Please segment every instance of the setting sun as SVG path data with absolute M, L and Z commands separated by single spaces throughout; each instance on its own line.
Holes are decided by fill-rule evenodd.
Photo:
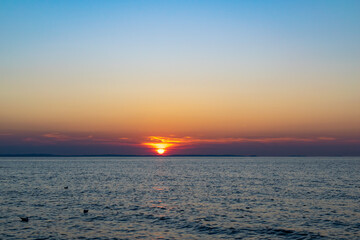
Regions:
M 164 149 L 157 149 L 158 154 L 162 154 L 166 151 Z
M 151 136 L 147 138 L 148 142 L 145 142 L 141 144 L 147 146 L 153 150 L 154 151 L 161 155 L 165 153 L 168 149 L 169 151 L 169 147 L 173 147 L 172 148 L 177 146 L 181 143 L 182 139 L 176 138 L 172 138 L 157 136 Z

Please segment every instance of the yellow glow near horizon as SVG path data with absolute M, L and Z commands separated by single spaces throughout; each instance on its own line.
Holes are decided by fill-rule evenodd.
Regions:
M 162 155 L 165 151 L 165 149 L 157 149 L 158 154 Z
M 180 141 L 172 141 L 172 139 L 171 138 L 161 137 L 157 137 L 151 136 L 153 137 L 149 137 L 149 140 L 155 142 L 146 142 L 141 144 L 148 146 L 149 146 L 155 150 L 160 155 L 165 153 L 167 148 L 168 148 L 175 145 Z

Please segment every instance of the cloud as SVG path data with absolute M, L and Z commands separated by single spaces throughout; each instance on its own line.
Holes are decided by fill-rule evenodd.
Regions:
M 333 141 L 337 138 L 326 137 L 308 138 L 286 137 L 259 138 L 252 138 L 240 137 L 236 138 L 232 137 L 226 138 L 194 138 L 189 136 L 183 137 L 171 137 L 153 136 L 148 137 L 148 142 L 143 143 L 147 146 L 149 142 L 152 143 L 168 143 L 174 145 L 199 144 L 197 143 L 230 143 L 253 142 L 263 143 L 286 142 L 306 142 L 329 141 Z
M 92 152 L 110 153 L 131 154 L 153 154 L 155 149 L 166 149 L 168 154 L 247 154 L 272 155 L 281 154 L 285 155 L 290 154 L 337 154 L 344 155 L 356 152 L 360 142 L 360 138 L 337 138 L 329 136 L 297 137 L 220 137 L 192 136 L 177 136 L 173 135 L 163 136 L 150 136 L 146 137 L 132 136 L 113 136 L 97 134 L 81 133 L 45 132 L 26 136 L 18 134 L 10 135 L 1 137 L 0 147 L 4 147 L 1 151 L 5 152 L 9 151 L 7 146 L 18 146 L 24 149 L 44 149 L 40 152 L 49 152 L 59 149 L 59 153 L 64 150 L 64 153 L 73 152 L 86 154 Z M 31 150 L 39 152 L 41 150 Z
M 319 137 L 316 139 L 320 140 L 329 141 L 335 141 L 336 139 L 337 138 L 329 137 Z
M 187 136 L 177 137 L 173 135 L 169 135 L 169 137 L 163 136 L 151 136 L 143 138 L 131 138 L 123 136 L 117 136 L 113 137 L 105 136 L 95 136 L 91 134 L 69 134 L 57 132 L 49 132 L 38 135 L 25 137 L 21 141 L 42 144 L 53 144 L 62 143 L 67 144 L 69 143 L 83 145 L 118 145 L 131 146 L 157 148 L 187 148 L 196 147 L 197 145 L 212 144 L 257 143 L 269 144 L 274 143 L 306 143 L 339 142 L 356 142 L 360 140 L 338 139 L 334 137 L 326 137 L 322 136 L 318 137 L 222 137 L 218 138 L 198 137 Z
M 43 134 L 42 137 L 47 138 L 49 138 L 53 140 L 60 141 L 79 140 L 80 140 L 84 139 L 82 136 L 82 138 L 70 136 L 68 135 L 57 133 L 45 133 L 47 134 Z M 88 139 L 88 137 L 85 138 L 86 139 Z
M 138 145 L 138 142 L 130 139 L 126 137 L 99 137 L 87 134 L 79 135 L 81 134 L 67 134 L 56 132 L 50 132 L 46 133 L 38 134 L 33 134 L 30 136 L 13 135 L 14 138 L 13 141 L 24 142 L 31 144 L 40 145 L 60 145 L 58 144 L 67 145 L 71 144 L 76 145 L 125 145 Z M 5 136 L 10 136 L 9 134 Z
M 14 134 L 10 133 L 0 133 L 0 136 L 12 136 Z
M 142 143 L 142 145 L 153 149 L 176 149 L 201 148 L 201 146 L 219 144 L 217 145 L 222 145 L 243 144 L 260 143 L 267 144 L 278 143 L 282 144 L 293 143 L 320 143 L 325 141 L 327 142 L 336 140 L 336 138 L 328 137 L 316 137 L 312 138 L 292 137 L 262 137 L 258 138 L 240 137 L 214 138 L 199 138 L 187 136 L 181 137 L 177 137 L 171 134 L 170 137 L 156 136 L 150 136 L 145 139 Z

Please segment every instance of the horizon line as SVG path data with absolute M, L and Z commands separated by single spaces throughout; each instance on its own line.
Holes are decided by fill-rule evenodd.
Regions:
M 360 157 L 360 155 L 301 155 L 297 154 L 287 155 L 244 155 L 224 154 L 184 154 L 162 155 L 140 155 L 128 154 L 130 155 L 124 154 L 68 154 L 64 155 L 58 154 L 40 154 L 37 153 L 33 154 L 0 154 L 0 157 Z

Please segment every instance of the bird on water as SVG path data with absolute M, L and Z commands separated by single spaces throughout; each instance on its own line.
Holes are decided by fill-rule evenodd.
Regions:
M 20 217 L 21 221 L 24 222 L 28 222 L 29 220 L 29 218 L 27 217 Z
M 88 209 L 84 209 L 83 212 L 84 213 L 88 213 L 89 210 Z

